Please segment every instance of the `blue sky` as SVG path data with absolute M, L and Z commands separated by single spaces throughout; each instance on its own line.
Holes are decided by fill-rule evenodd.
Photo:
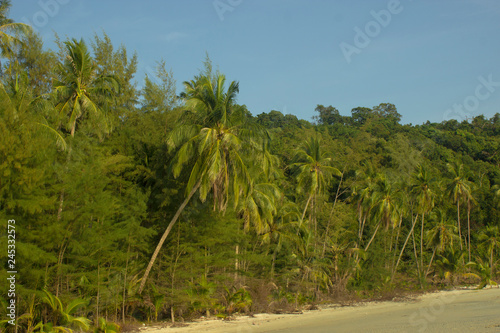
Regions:
M 145 74 L 155 67 L 156 61 L 164 59 L 173 72 L 180 93 L 183 81 L 192 79 L 199 70 L 207 52 L 215 65 L 231 80 L 240 81 L 239 104 L 245 104 L 254 115 L 275 109 L 310 121 L 317 104 L 332 105 L 344 115 L 349 115 L 352 108 L 360 106 L 371 107 L 386 102 L 394 104 L 403 116 L 402 123 L 420 124 L 427 121 L 438 122 L 452 118 L 461 120 L 483 114 L 489 118 L 500 110 L 500 0 L 361 0 L 357 1 L 297 0 L 180 0 L 176 1 L 82 0 L 12 0 L 11 16 L 15 21 L 30 23 L 40 32 L 47 48 L 54 48 L 54 31 L 61 37 L 90 39 L 95 33 L 107 32 L 116 47 L 123 43 L 130 54 L 137 51 L 139 62 L 137 81 L 140 87 Z

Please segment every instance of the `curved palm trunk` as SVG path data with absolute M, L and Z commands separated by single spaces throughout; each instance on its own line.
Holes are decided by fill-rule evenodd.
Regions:
M 305 207 L 305 208 L 302 215 L 300 225 L 298 229 L 297 230 L 296 236 L 297 235 L 298 235 L 300 231 L 300 226 L 301 226 L 303 221 L 309 205 L 312 198 L 312 195 L 310 195 Z
M 365 248 L 364 252 L 365 251 L 366 252 L 370 246 L 375 237 L 375 236 L 377 233 L 381 224 L 381 221 L 380 221 L 377 226 L 369 242 Z
M 425 279 L 428 276 L 431 266 L 433 262 L 433 260 L 435 256 L 436 250 L 437 252 L 437 247 L 435 247 L 433 251 L 433 253 L 430 260 L 429 264 L 424 277 Z
M 144 288 L 145 284 L 150 272 L 153 265 L 165 240 L 181 214 L 187 204 L 190 200 L 201 184 L 202 179 L 200 179 L 185 199 L 170 222 L 168 226 L 158 244 L 153 254 L 146 270 L 142 279 L 141 284 L 137 293 L 141 294 Z
M 418 214 L 415 218 L 415 220 L 413 221 L 411 229 L 405 241 L 401 250 L 397 261 L 394 267 L 392 275 L 391 281 L 393 280 L 398 266 L 404 252 L 406 246 L 412 234 L 413 234 L 414 228 L 416 224 L 418 219 Z

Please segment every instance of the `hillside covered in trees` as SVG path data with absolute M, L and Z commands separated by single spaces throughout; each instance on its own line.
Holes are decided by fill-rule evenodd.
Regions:
M 500 113 L 489 119 L 479 115 L 468 121 L 403 125 L 396 106 L 390 103 L 354 108 L 349 116 L 342 116 L 335 107 L 318 105 L 312 122 L 276 111 L 255 115 L 238 99 L 239 85 L 214 68 L 208 56 L 199 74 L 186 80 L 180 93 L 166 62 L 159 61 L 155 76 L 136 83 L 138 58 L 122 46 L 118 47 L 104 34 L 89 40 L 60 40 L 58 50 L 44 50 L 42 39 L 23 24 L 15 24 L 6 17 L 8 5 L 1 8 L 0 39 L 2 55 L 0 85 L 0 237 L 1 281 L 10 277 L 9 260 L 15 260 L 16 323 L 20 332 L 55 332 L 63 327 L 78 331 L 114 332 L 132 322 L 177 321 L 202 315 L 226 317 L 234 314 L 296 309 L 301 306 L 346 297 L 368 298 L 398 292 L 449 286 L 460 283 L 496 284 L 500 257 Z M 9 323 L 9 285 L 1 283 L 0 326 L 14 333 L 15 327 Z M 15 230 L 15 241 L 10 243 L 7 230 Z M 15 219 L 15 229 L 8 226 Z

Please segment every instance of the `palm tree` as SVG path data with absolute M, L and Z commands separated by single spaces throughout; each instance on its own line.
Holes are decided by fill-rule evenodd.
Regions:
M 300 228 L 305 229 L 305 225 L 300 226 L 300 211 L 295 202 L 288 201 L 285 196 L 278 202 L 276 202 L 276 212 L 272 219 L 267 221 L 268 223 L 265 232 L 261 234 L 262 244 L 270 244 L 274 243 L 275 247 L 273 253 L 271 267 L 271 278 L 274 278 L 275 264 L 277 255 L 281 249 L 285 241 L 297 247 L 300 243 L 301 239 L 294 231 L 297 226 Z
M 53 86 L 57 101 L 56 110 L 58 111 L 60 120 L 74 138 L 78 120 L 87 117 L 94 120 L 96 125 L 98 134 L 109 133 L 108 121 L 104 110 L 99 105 L 98 100 L 104 97 L 110 97 L 119 91 L 118 81 L 111 76 L 98 75 L 97 67 L 91 56 L 83 39 L 79 41 L 73 39 L 70 41 L 65 42 L 66 50 L 66 58 L 60 63 L 56 69 L 57 73 Z
M 42 298 L 43 303 L 47 304 L 51 311 L 50 314 L 51 322 L 47 323 L 40 322 L 35 328 L 41 331 L 50 330 L 66 332 L 66 331 L 73 332 L 69 329 L 67 327 L 59 326 L 54 327 L 54 325 L 64 325 L 77 327 L 78 329 L 87 331 L 90 327 L 90 320 L 84 317 L 74 317 L 72 314 L 80 307 L 85 306 L 88 302 L 82 299 L 75 299 L 64 307 L 62 301 L 56 296 L 49 291 L 44 289 L 43 291 L 44 295 Z
M 367 251 L 382 224 L 387 231 L 390 227 L 396 228 L 400 219 L 402 212 L 400 207 L 401 197 L 398 189 L 393 186 L 385 177 L 381 177 L 376 183 L 373 189 L 373 207 L 372 205 L 373 217 L 378 220 L 378 222 L 370 240 L 363 251 Z
M 500 185 L 498 184 L 493 186 L 492 187 L 493 193 L 495 198 L 496 198 L 499 209 L 500 207 Z
M 421 267 L 423 267 L 423 250 L 425 221 L 425 215 L 433 209 L 434 205 L 434 200 L 436 195 L 432 188 L 433 183 L 435 182 L 435 178 L 431 178 L 426 168 L 419 164 L 416 174 L 414 176 L 414 183 L 411 189 L 412 194 L 415 196 L 417 205 L 417 213 L 421 214 L 422 218 L 421 229 L 421 239 L 420 246 L 421 254 Z
M 313 208 L 311 215 L 315 228 L 315 233 L 317 233 L 317 223 L 315 219 L 314 212 L 318 195 L 324 194 L 331 179 L 334 175 L 341 176 L 341 172 L 336 168 L 330 165 L 332 160 L 330 157 L 326 157 L 325 153 L 321 152 L 320 141 L 316 138 L 310 138 L 296 153 L 294 159 L 296 162 L 291 165 L 296 168 L 298 184 L 298 191 L 306 194 L 308 198 L 302 216 L 303 220 L 310 204 Z
M 249 192 L 243 200 L 241 200 L 237 210 L 243 219 L 245 232 L 249 230 L 251 225 L 252 224 L 254 230 L 259 234 L 264 234 L 269 231 L 269 227 L 277 211 L 277 204 L 281 197 L 281 192 L 275 184 L 269 183 L 262 183 L 254 184 L 252 179 Z
M 178 177 L 190 160 L 194 163 L 190 173 L 186 188 L 187 195 L 170 222 L 162 236 L 153 254 L 142 279 L 138 292 L 141 293 L 153 265 L 165 240 L 185 207 L 195 193 L 199 191 L 200 200 L 204 202 L 211 191 L 215 210 L 225 211 L 229 201 L 231 185 L 235 208 L 241 195 L 246 196 L 252 188 L 250 176 L 242 154 L 259 153 L 259 148 L 265 146 L 257 144 L 259 140 L 245 125 L 245 118 L 242 113 L 243 109 L 235 107 L 235 98 L 239 90 L 238 83 L 234 81 L 225 89 L 225 76 L 219 73 L 213 74 L 209 61 L 206 65 L 206 71 L 189 82 L 184 82 L 185 91 L 182 95 L 186 100 L 186 106 L 190 109 L 185 115 L 185 121 L 172 132 L 167 141 L 174 148 L 180 146 L 172 162 L 173 177 Z
M 496 248 L 500 247 L 500 235 L 498 226 L 489 226 L 481 232 L 479 236 L 479 240 L 480 240 L 482 245 L 485 246 L 489 253 L 490 257 L 489 266 L 491 270 L 491 277 L 494 278 L 494 252 Z
M 82 120 L 86 118 L 93 120 L 98 135 L 109 132 L 107 118 L 104 110 L 99 105 L 103 100 L 110 97 L 120 89 L 118 83 L 112 76 L 98 76 L 96 65 L 89 53 L 86 45 L 83 39 L 79 41 L 73 40 L 65 42 L 66 50 L 66 56 L 63 62 L 59 63 L 56 69 L 56 76 L 53 84 L 56 103 L 55 109 L 58 113 L 60 123 L 69 131 L 72 139 L 74 138 L 76 129 L 78 124 L 78 120 Z M 64 186 L 60 191 L 59 206 L 57 216 L 57 221 L 61 221 L 65 192 Z M 66 247 L 63 242 L 60 246 L 60 251 L 58 256 L 58 268 L 62 264 L 63 257 Z M 69 163 L 72 151 L 72 140 L 70 140 L 66 160 Z M 58 280 L 60 278 L 58 269 Z M 58 295 L 58 288 L 55 293 Z
M 425 276 L 427 276 L 430 270 L 434 258 L 436 253 L 441 254 L 447 249 L 453 249 L 453 242 L 458 238 L 456 234 L 458 228 L 449 221 L 444 210 L 442 209 L 437 209 L 431 216 L 436 222 L 433 228 L 427 231 L 426 235 L 427 239 L 427 245 L 433 249 L 433 253 L 430 260 Z
M 375 171 L 373 165 L 369 163 L 364 163 L 365 171 L 357 171 L 356 175 L 360 180 L 360 184 L 354 187 L 352 195 L 357 204 L 358 218 L 358 249 L 361 245 L 362 238 L 366 220 L 370 217 L 371 210 L 374 206 L 374 197 L 373 195 L 376 182 L 384 177 Z
M 436 265 L 439 271 L 441 278 L 443 279 L 452 285 L 454 285 L 457 277 L 471 278 L 469 277 L 479 278 L 478 274 L 471 273 L 466 271 L 466 269 L 475 264 L 471 262 L 464 264 L 463 258 L 465 254 L 463 251 L 459 250 L 455 251 L 452 247 L 450 250 L 444 251 L 436 261 Z
M 460 215 L 460 203 L 464 201 L 467 202 L 468 222 L 468 240 L 467 242 L 468 246 L 469 262 L 471 259 L 470 236 L 470 218 L 471 200 L 473 200 L 471 187 L 472 185 L 470 181 L 468 181 L 464 173 L 463 164 L 458 165 L 454 165 L 448 164 L 447 166 L 449 170 L 453 177 L 453 180 L 449 184 L 447 188 L 447 192 L 449 193 L 450 197 L 457 206 L 457 213 L 458 227 L 460 242 L 461 249 L 463 249 L 462 242 L 461 228 Z
M 14 34 L 27 34 L 31 30 L 29 26 L 25 24 L 21 23 L 16 23 L 11 19 L 7 18 L 8 11 L 11 5 L 9 0 L 0 0 L 0 48 L 1 56 L 5 58 L 10 58 L 14 52 L 14 48 L 23 44 L 23 42 Z

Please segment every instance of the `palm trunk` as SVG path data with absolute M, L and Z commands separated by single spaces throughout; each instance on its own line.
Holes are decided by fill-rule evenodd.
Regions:
M 239 261 L 238 263 L 239 249 L 239 245 L 236 245 L 235 248 L 235 268 L 234 279 L 235 283 L 237 283 L 238 277 Z
M 309 197 L 304 210 L 302 215 L 301 219 L 303 222 L 306 213 L 307 211 L 307 209 L 312 198 L 312 195 L 309 196 L 311 197 Z
M 412 233 L 412 239 L 413 243 L 414 253 L 417 269 L 418 274 L 421 287 L 422 287 L 422 282 L 420 268 L 419 263 L 416 246 L 415 235 L 416 234 Z
M 403 254 L 408 241 L 413 233 L 414 229 L 415 226 L 418 219 L 418 213 L 417 215 L 414 221 L 413 221 L 411 229 L 405 241 L 400 253 L 397 261 L 394 267 L 392 275 L 391 281 L 393 280 L 398 266 Z
M 457 210 L 458 228 L 459 231 L 460 247 L 462 251 L 463 249 L 462 239 L 461 232 L 460 213 L 460 208 L 459 199 L 457 199 Z
M 398 249 L 399 240 L 401 231 L 401 228 L 403 217 L 401 213 L 400 220 L 398 227 L 398 231 L 396 237 L 395 243 L 394 246 L 394 253 L 397 253 Z M 393 256 L 392 265 L 392 269 L 394 269 L 395 265 L 395 256 Z M 392 246 L 391 248 L 391 253 L 392 251 Z
M 375 235 L 376 235 L 379 228 L 381 224 L 381 222 L 379 222 L 369 242 L 365 248 L 364 252 L 365 251 L 366 252 L 370 246 L 375 237 Z
M 96 310 L 95 321 L 95 325 L 98 325 L 99 319 L 99 310 L 100 292 L 100 263 L 98 260 L 97 275 L 97 287 L 96 306 Z
M 124 275 L 123 293 L 122 298 L 122 323 L 125 323 L 125 315 L 126 295 L 127 277 L 129 261 L 130 245 L 130 232 L 129 234 L 128 241 L 127 254 L 126 261 L 126 265 Z
M 421 233 L 420 246 L 421 258 L 420 256 L 421 264 L 422 269 L 424 264 L 423 261 L 423 248 L 424 230 L 424 223 L 425 213 L 426 212 L 422 213 L 422 218 Z
M 188 195 L 183 202 L 170 222 L 168 226 L 158 244 L 153 254 L 149 263 L 142 279 L 141 284 L 137 293 L 141 294 L 144 288 L 145 284 L 150 272 L 153 265 L 165 240 L 169 234 L 173 226 L 174 226 L 180 215 L 183 211 L 185 207 L 190 200 L 201 184 L 202 179 L 200 179 Z
M 490 257 L 490 263 L 491 279 L 493 280 L 495 278 L 493 266 L 493 261 L 494 247 L 492 246 Z
M 324 257 L 324 255 L 326 248 L 326 242 L 328 237 L 329 229 L 335 206 L 339 196 L 339 193 L 340 187 L 342 183 L 344 173 L 343 172 L 340 180 L 339 185 L 337 189 L 334 202 L 331 210 L 329 219 L 328 220 L 325 235 L 323 244 L 322 257 Z M 345 167 L 344 170 L 342 171 L 345 171 Z
M 471 260 L 471 250 L 470 233 L 470 213 L 471 207 L 470 202 L 470 198 L 468 198 L 467 205 L 467 213 L 468 231 L 468 251 L 469 263 Z
M 434 259 L 437 248 L 436 246 L 433 251 L 433 253 L 431 257 L 431 259 L 429 263 L 429 265 L 425 274 L 425 278 L 424 276 L 425 279 L 429 273 L 433 260 Z

